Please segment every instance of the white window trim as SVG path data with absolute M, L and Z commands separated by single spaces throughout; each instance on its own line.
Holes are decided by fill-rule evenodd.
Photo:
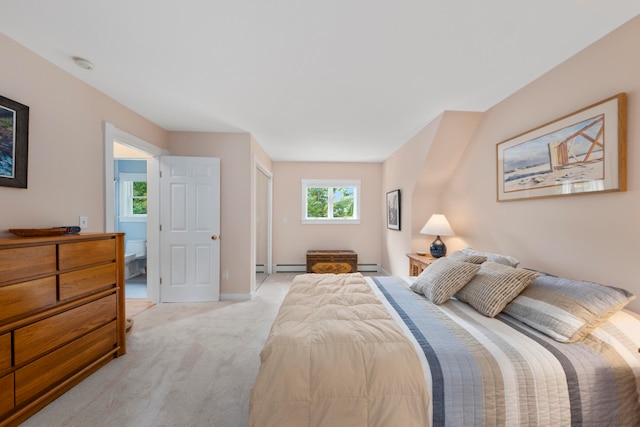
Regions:
M 119 222 L 145 222 L 147 219 L 147 214 L 129 214 L 131 205 L 128 190 L 128 186 L 124 183 L 133 182 L 147 181 L 147 175 L 144 173 L 123 173 L 118 174 L 119 180 L 119 195 L 120 197 Z
M 360 224 L 361 219 L 360 214 L 361 184 L 361 180 L 313 179 L 302 179 L 301 187 L 301 224 Z M 354 203 L 354 214 L 355 218 L 350 219 L 340 218 L 307 218 L 307 187 L 354 187 L 356 192 Z

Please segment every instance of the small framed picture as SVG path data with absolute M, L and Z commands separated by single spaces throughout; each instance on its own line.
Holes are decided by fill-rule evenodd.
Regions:
M 0 96 L 0 186 L 23 188 L 27 188 L 28 144 L 29 116 L 29 107 L 7 98 Z
M 388 229 L 397 230 L 401 230 L 401 224 L 400 220 L 401 216 L 401 210 L 400 189 L 386 193 L 387 227 Z

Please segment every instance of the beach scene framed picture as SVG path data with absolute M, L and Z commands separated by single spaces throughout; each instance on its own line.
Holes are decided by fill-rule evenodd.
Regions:
M 7 98 L 0 96 L 0 186 L 23 188 L 27 188 L 28 146 L 29 116 L 29 107 Z
M 573 195 L 626 190 L 626 93 L 621 93 L 549 123 L 497 144 L 496 148 L 497 170 L 497 201 L 506 201 L 545 197 Z

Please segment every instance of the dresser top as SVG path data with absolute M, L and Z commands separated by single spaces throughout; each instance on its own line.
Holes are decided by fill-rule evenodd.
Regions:
M 16 236 L 7 232 L 0 235 L 0 248 L 30 246 L 52 243 L 52 244 L 79 241 L 103 239 L 108 239 L 120 235 L 124 236 L 125 233 L 96 233 L 60 235 L 50 236 L 24 237 Z

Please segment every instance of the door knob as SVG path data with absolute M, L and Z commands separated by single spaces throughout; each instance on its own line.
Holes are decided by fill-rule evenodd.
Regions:
M 212 235 L 211 238 L 213 240 L 217 240 L 218 238 L 218 236 L 216 235 Z

